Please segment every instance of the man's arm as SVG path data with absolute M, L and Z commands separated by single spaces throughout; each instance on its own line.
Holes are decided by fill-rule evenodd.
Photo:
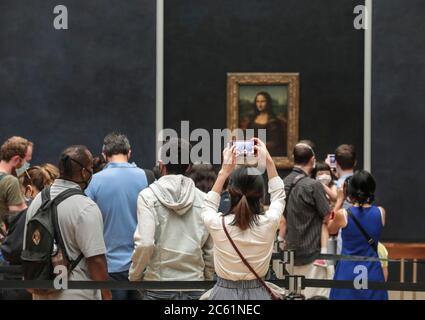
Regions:
M 322 184 L 326 193 L 329 197 L 332 202 L 335 202 L 337 199 L 337 190 L 336 186 L 329 187 L 326 185 Z
M 107 269 L 107 264 L 106 257 L 103 253 L 102 255 L 98 255 L 86 258 L 88 269 L 90 276 L 93 281 L 108 281 L 109 277 Z M 112 300 L 112 294 L 110 289 L 101 289 L 102 295 L 102 300 Z
M 140 281 L 144 271 L 149 262 L 154 251 L 155 243 L 154 244 L 156 224 L 155 214 L 152 209 L 152 208 L 145 200 L 141 194 L 139 194 L 137 206 L 137 214 L 138 222 L 134 236 L 135 248 L 132 257 L 132 263 L 129 272 L 129 281 Z
M 317 212 L 325 224 L 326 223 L 327 223 L 331 217 L 332 212 L 324 189 L 322 183 L 321 183 L 317 181 L 313 184 L 313 196 L 315 205 Z
M 344 192 L 342 188 L 338 188 L 337 193 L 337 198 L 336 203 L 334 207 L 333 212 L 334 217 L 331 218 L 327 223 L 328 230 L 330 235 L 334 235 L 338 233 L 341 228 L 345 227 L 347 223 L 345 210 L 343 210 L 343 205 L 345 198 L 345 196 Z
M 6 202 L 8 206 L 9 213 L 18 213 L 27 208 L 27 206 L 21 192 L 19 183 L 18 179 L 12 176 L 7 177 L 3 179 L 7 179 L 7 181 L 5 181 L 5 186 Z
M 18 205 L 10 205 L 8 206 L 9 212 L 9 213 L 14 214 L 18 213 L 26 209 L 27 207 L 26 203 L 25 202 Z
M 340 229 L 345 227 L 347 224 L 346 212 L 345 209 L 340 209 L 342 210 L 338 210 L 335 214 L 335 218 L 334 219 L 329 221 L 328 226 L 327 224 L 329 233 L 331 235 L 339 234 L 338 233 Z
M 103 221 L 102 216 L 98 207 L 93 201 L 89 200 L 87 204 L 81 212 L 75 227 L 75 237 L 78 247 L 86 259 L 90 276 L 93 281 L 105 281 L 109 280 L 106 256 L 106 249 L 103 234 Z M 102 289 L 102 298 L 106 300 L 110 300 L 112 296 L 109 289 Z M 84 197 L 80 197 L 83 199 L 88 199 Z

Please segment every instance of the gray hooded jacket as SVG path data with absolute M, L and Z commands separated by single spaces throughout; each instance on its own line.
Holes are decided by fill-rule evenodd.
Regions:
M 138 224 L 134 235 L 135 243 L 135 249 L 132 256 L 132 264 L 130 268 L 129 279 L 133 281 L 143 280 L 150 281 L 188 281 L 211 280 L 213 276 L 213 242 L 203 222 L 201 215 L 202 207 L 205 196 L 203 192 L 196 188 L 192 180 L 182 175 L 167 175 L 162 177 L 139 194 L 137 206 Z

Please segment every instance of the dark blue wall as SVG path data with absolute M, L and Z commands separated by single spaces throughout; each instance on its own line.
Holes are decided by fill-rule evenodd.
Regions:
M 47 161 L 55 163 L 62 149 L 71 144 L 85 144 L 96 154 L 100 153 L 104 135 L 113 129 L 127 133 L 132 143 L 134 160 L 140 165 L 150 167 L 154 164 L 155 154 L 155 46 L 156 6 L 154 0 L 132 0 L 120 1 L 108 0 L 96 1 L 76 0 L 50 1 L 1 0 L 0 8 L 0 141 L 11 135 L 21 135 L 34 141 L 36 145 L 33 164 Z M 53 8 L 59 4 L 66 5 L 69 12 L 69 30 L 58 31 L 53 28 Z
M 265 1 L 251 0 L 174 0 L 165 2 L 165 93 L 164 126 L 179 129 L 181 120 L 190 120 L 191 128 L 205 128 L 209 130 L 226 127 L 226 73 L 231 72 L 300 72 L 300 139 L 310 138 L 315 141 L 321 158 L 334 151 L 336 146 L 342 143 L 354 143 L 359 151 L 359 167 L 363 164 L 363 148 L 364 32 L 353 29 L 354 7 L 365 1 L 343 0 L 269 0 Z
M 406 242 L 425 241 L 425 202 L 422 195 L 424 189 L 423 184 L 425 180 L 424 167 L 425 145 L 425 110 L 424 106 L 425 96 L 425 44 L 423 32 L 425 28 L 425 2 L 421 0 L 374 0 L 373 17 L 373 71 L 372 104 L 372 169 L 378 184 L 378 200 L 387 210 L 387 225 L 384 230 L 384 238 L 391 241 Z

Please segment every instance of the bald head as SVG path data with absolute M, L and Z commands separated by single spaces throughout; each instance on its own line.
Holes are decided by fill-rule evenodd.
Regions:
M 310 161 L 315 155 L 314 151 L 312 146 L 306 142 L 301 142 L 295 145 L 293 154 L 294 156 L 294 161 L 295 165 L 299 165 L 303 166 L 307 165 Z

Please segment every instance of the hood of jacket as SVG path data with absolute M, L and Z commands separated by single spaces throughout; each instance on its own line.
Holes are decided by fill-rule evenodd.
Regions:
M 150 185 L 152 191 L 161 203 L 161 204 L 175 212 L 180 215 L 184 215 L 192 207 L 195 196 L 195 186 L 193 180 L 189 178 L 182 175 L 166 175 L 161 178 Z

